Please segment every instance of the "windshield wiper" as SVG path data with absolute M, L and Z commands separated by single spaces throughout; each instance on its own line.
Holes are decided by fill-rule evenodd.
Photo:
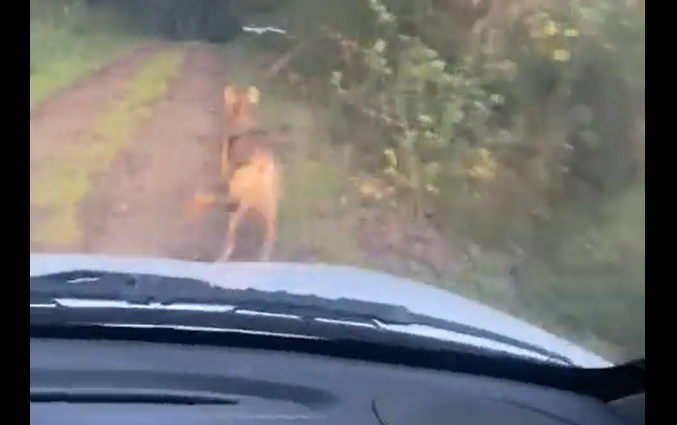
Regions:
M 313 295 L 299 295 L 281 291 L 272 292 L 250 289 L 231 289 L 215 286 L 203 280 L 146 274 L 76 270 L 30 277 L 31 321 L 73 321 L 76 317 L 81 322 L 115 323 L 126 324 L 152 321 L 153 325 L 200 326 L 214 328 L 239 328 L 262 332 L 266 326 L 279 327 L 281 316 L 296 319 L 294 324 L 286 325 L 287 333 L 297 333 L 322 338 L 327 335 L 323 332 L 332 326 L 341 328 L 345 336 L 345 324 L 364 325 L 368 330 L 361 330 L 356 326 L 350 330 L 350 337 L 357 337 L 361 331 L 364 337 L 374 339 L 378 333 L 389 335 L 388 342 L 406 341 L 406 337 L 416 338 L 416 345 L 426 338 L 437 348 L 445 345 L 437 338 L 393 332 L 385 326 L 420 326 L 460 334 L 501 344 L 539 355 L 561 363 L 572 365 L 571 360 L 559 354 L 535 345 L 476 327 L 411 312 L 406 307 L 352 299 L 327 299 Z M 63 300 L 102 301 L 94 308 L 86 303 L 74 308 Z M 161 307 L 180 306 L 220 307 L 216 309 L 186 309 L 176 308 L 168 311 Z M 153 309 L 121 308 L 104 302 L 122 302 L 124 306 L 157 307 Z M 252 313 L 258 313 L 257 320 L 252 320 Z

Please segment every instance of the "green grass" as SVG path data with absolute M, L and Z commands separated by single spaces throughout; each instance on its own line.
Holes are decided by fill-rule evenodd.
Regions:
M 602 220 L 587 231 L 557 236 L 564 242 L 561 251 L 541 258 L 531 257 L 521 265 L 519 282 L 512 282 L 506 278 L 506 269 L 511 264 L 509 260 L 490 252 L 483 254 L 476 265 L 447 286 L 455 291 L 496 307 L 586 347 L 612 361 L 621 361 L 645 356 L 645 324 L 646 306 L 645 271 L 646 267 L 645 252 L 646 231 L 645 226 L 645 187 L 639 184 L 622 197 L 609 203 Z
M 72 84 L 84 76 L 99 68 L 118 56 L 123 54 L 140 45 L 144 41 L 133 36 L 105 28 L 86 30 L 72 20 L 57 22 L 47 19 L 31 20 L 30 31 L 30 101 L 31 109 L 37 104 L 56 91 Z
M 295 158 L 287 157 L 284 170 L 283 199 L 280 205 L 280 250 L 292 253 L 300 253 L 323 263 L 360 265 L 362 261 L 361 251 L 354 234 L 350 197 L 350 189 L 345 171 L 338 166 L 330 153 L 324 152 L 311 157 L 299 155 Z
M 78 205 L 91 190 L 92 177 L 104 172 L 129 141 L 136 128 L 148 117 L 152 110 L 153 103 L 165 95 L 171 82 L 178 76 L 185 52 L 180 47 L 162 51 L 144 63 L 127 85 L 119 99 L 113 102 L 102 116 L 92 124 L 91 131 L 81 139 L 65 146 L 56 146 L 54 152 L 54 160 L 46 167 L 31 176 L 31 189 L 30 198 L 31 206 L 50 211 L 50 216 L 31 235 L 31 241 L 57 245 L 76 243 L 80 238 L 81 232 L 77 216 Z

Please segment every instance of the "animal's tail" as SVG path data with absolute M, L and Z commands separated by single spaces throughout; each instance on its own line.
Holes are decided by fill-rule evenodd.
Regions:
M 218 202 L 216 194 L 207 192 L 201 193 L 196 193 L 191 201 L 185 206 L 183 214 L 184 220 L 191 221 L 197 218 L 198 215 L 202 213 L 208 208 L 214 204 Z
M 252 161 L 252 164 L 265 182 L 267 182 L 268 186 L 272 188 L 276 196 L 279 194 L 279 170 L 277 162 L 274 156 L 271 152 L 261 152 L 260 154 L 255 156 Z

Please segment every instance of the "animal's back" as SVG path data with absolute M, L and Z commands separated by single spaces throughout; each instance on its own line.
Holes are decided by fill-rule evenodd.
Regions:
M 259 150 L 252 157 L 248 163 L 237 168 L 234 172 L 229 185 L 228 197 L 251 208 L 255 208 L 263 211 L 274 208 L 279 197 L 279 168 L 272 152 L 265 150 Z

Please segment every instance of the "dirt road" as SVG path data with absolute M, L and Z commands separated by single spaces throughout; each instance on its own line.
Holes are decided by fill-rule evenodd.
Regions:
M 73 86 L 57 93 L 32 110 L 30 114 L 30 159 L 31 195 L 34 191 L 33 182 L 38 180 L 37 175 L 46 167 L 58 159 L 57 153 L 62 150 L 76 149 L 75 145 L 82 135 L 88 131 L 93 122 L 103 111 L 112 98 L 116 96 L 140 64 L 155 52 L 157 46 L 148 46 L 114 62 Z M 49 217 L 51 211 L 38 203 L 34 203 L 31 196 L 30 220 L 31 232 Z M 31 250 L 41 248 L 41 241 L 31 238 Z
M 219 188 L 217 173 L 217 142 L 220 137 L 222 99 L 221 95 L 224 66 L 220 58 L 206 47 L 194 45 L 187 47 L 178 77 L 170 85 L 165 96 L 154 105 L 151 115 L 133 133 L 132 137 L 104 173 L 88 176 L 91 184 L 86 195 L 77 205 L 77 220 L 80 237 L 76 240 L 61 243 L 47 242 L 33 235 L 33 230 L 50 218 L 51 211 L 31 202 L 31 251 L 51 252 L 60 251 L 169 257 L 211 261 L 219 255 L 225 232 L 226 214 L 215 207 L 194 222 L 185 222 L 181 212 L 196 190 Z M 58 160 L 58 152 L 69 147 L 91 124 L 144 60 L 156 50 L 158 46 L 151 46 L 121 59 L 72 88 L 65 90 L 31 112 L 31 191 L 38 191 L 36 176 L 46 164 Z M 247 241 L 242 242 L 243 259 L 247 259 Z
M 199 44 L 181 46 L 182 55 L 161 94 L 146 109 L 141 120 L 122 119 L 102 120 L 115 132 L 117 125 L 134 125 L 113 141 L 92 134 L 92 126 L 112 110 L 127 114 L 129 90 L 147 91 L 144 85 L 152 85 L 154 73 L 141 84 L 137 83 L 139 71 L 169 46 L 160 44 L 147 47 L 122 58 L 79 84 L 54 96 L 31 112 L 31 252 L 70 252 L 143 256 L 212 261 L 221 256 L 228 215 L 223 208 L 212 207 L 193 222 L 186 221 L 183 212 L 195 193 L 207 190 L 224 190 L 218 179 L 218 144 L 222 130 L 222 89 L 228 75 L 228 64 L 210 48 Z M 431 243 L 412 260 L 393 252 L 381 224 L 363 220 L 361 209 L 343 214 L 337 199 L 344 186 L 341 174 L 330 172 L 337 166 L 333 161 L 323 162 L 309 154 L 295 160 L 295 167 L 286 167 L 285 182 L 293 189 L 281 219 L 282 238 L 275 251 L 273 259 L 306 262 L 323 261 L 360 264 L 366 260 L 370 266 L 405 275 L 413 273 L 410 269 L 420 262 L 428 269 L 431 258 L 451 269 L 446 251 Z M 244 222 L 233 260 L 253 260 L 262 235 L 253 223 Z M 296 140 L 323 140 L 310 129 L 309 135 Z M 287 101 L 284 106 L 289 111 L 292 106 Z

